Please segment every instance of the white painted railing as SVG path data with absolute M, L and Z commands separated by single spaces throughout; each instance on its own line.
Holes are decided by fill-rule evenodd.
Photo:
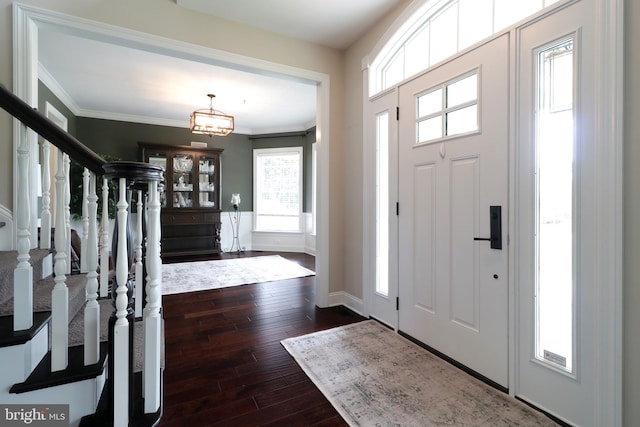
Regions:
M 143 238 L 143 220 L 144 216 L 143 207 L 143 190 L 137 190 L 137 213 L 135 249 L 135 317 L 138 318 L 142 317 L 144 279 L 143 274 L 142 246 Z
M 87 200 L 87 233 L 86 242 L 83 241 L 84 254 L 80 261 L 86 258 L 84 266 L 87 273 L 86 296 L 87 300 L 84 315 L 84 361 L 85 365 L 91 365 L 99 362 L 100 354 L 100 307 L 97 301 L 98 295 L 98 278 L 97 270 L 98 266 L 97 217 L 97 207 L 96 178 L 95 174 L 91 173 L 87 182 L 89 189 L 85 193 Z M 102 214 L 108 216 L 108 211 Z M 84 169 L 88 175 L 88 169 Z
M 108 295 L 109 273 L 109 252 L 110 244 L 108 224 L 109 224 L 109 212 L 108 207 L 109 193 L 108 180 L 103 177 L 102 194 L 102 204 L 101 227 L 100 250 L 100 297 L 105 299 Z
M 17 192 L 17 213 L 16 217 L 17 231 L 17 240 L 16 245 L 18 252 L 18 264 L 14 272 L 14 331 L 26 330 L 33 326 L 33 290 L 32 286 L 33 280 L 33 269 L 29 262 L 30 236 L 29 228 L 30 224 L 30 212 L 28 196 L 30 194 L 28 174 L 30 153 L 26 126 L 20 126 L 21 140 L 18 150 L 18 181 L 14 187 Z
M 51 227 L 52 227 L 50 206 L 51 202 L 50 180 L 50 159 L 51 153 L 49 141 L 45 140 L 42 144 L 41 172 L 42 174 L 42 206 L 41 217 L 40 238 L 39 247 L 42 249 L 49 249 L 51 246 Z
M 147 302 L 144 313 L 144 352 L 143 375 L 143 393 L 145 400 L 145 413 L 154 413 L 159 410 L 161 397 L 160 393 L 161 385 L 160 367 L 161 344 L 161 329 L 162 319 L 160 311 L 161 305 L 161 296 L 160 219 L 160 199 L 157 181 L 153 181 L 148 184 L 148 212 L 147 235 L 146 268 L 147 266 L 146 289 Z
M 68 291 L 66 280 L 68 258 L 66 246 L 70 243 L 67 237 L 66 214 L 66 191 L 65 174 L 69 175 L 68 170 L 65 166 L 65 154 L 59 149 L 58 168 L 56 175 L 56 199 L 55 203 L 56 215 L 56 224 L 54 235 L 54 246 L 56 253 L 54 259 L 54 277 L 55 285 L 52 292 L 51 307 L 51 328 L 52 332 L 51 353 L 51 368 L 54 372 L 66 369 L 68 364 L 68 333 L 69 313 Z
M 127 192 L 134 184 L 138 190 L 138 222 L 137 226 L 135 282 L 138 288 L 134 293 L 142 315 L 144 336 L 142 341 L 144 414 L 157 413 L 161 405 L 161 350 L 162 336 L 160 233 L 160 205 L 158 187 L 162 173 L 161 169 L 153 166 L 130 162 L 115 162 L 109 165 L 67 133 L 59 129 L 0 85 L 0 106 L 48 140 L 42 144 L 42 186 L 43 208 L 41 217 L 46 230 L 41 230 L 41 247 L 45 249 L 51 240 L 51 205 L 55 211 L 54 255 L 54 286 L 51 297 L 51 371 L 56 372 L 66 369 L 69 361 L 69 292 L 67 281 L 70 268 L 70 155 L 65 153 L 65 147 L 88 167 L 83 175 L 82 249 L 81 254 L 82 269 L 86 272 L 86 304 L 84 310 L 84 364 L 92 366 L 100 359 L 100 306 L 98 299 L 107 296 L 109 280 L 108 178 L 118 183 L 117 206 L 118 242 L 113 258 L 116 270 L 114 286 L 116 308 L 113 328 L 113 352 L 109 354 L 109 363 L 113 363 L 111 406 L 114 414 L 113 425 L 129 425 L 129 405 L 135 396 L 130 396 L 132 371 L 130 364 L 133 350 L 130 346 L 131 322 L 136 321 L 128 311 L 131 306 L 128 296 L 131 270 L 131 245 L 126 232 L 130 215 Z M 14 331 L 22 331 L 33 326 L 33 272 L 30 262 L 30 198 L 35 197 L 34 184 L 29 180 L 30 150 L 27 135 L 29 131 L 24 124 L 17 126 L 22 136 L 17 151 L 18 167 L 14 189 L 17 196 L 16 212 L 18 263 L 14 273 Z M 58 147 L 58 159 L 55 174 L 55 201 L 51 203 L 51 189 L 49 163 L 50 143 Z M 100 241 L 98 241 L 97 189 L 102 176 L 102 214 Z M 146 304 L 142 305 L 143 299 L 142 286 L 146 286 Z M 108 170 L 106 166 L 118 163 L 117 168 Z M 148 221 L 145 228 L 142 219 L 146 217 Z

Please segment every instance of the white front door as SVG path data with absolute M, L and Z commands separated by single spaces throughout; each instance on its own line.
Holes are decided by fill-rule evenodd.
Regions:
M 508 220 L 509 36 L 503 35 L 459 56 L 400 87 L 399 166 L 399 330 L 478 373 L 497 385 L 508 388 L 508 245 L 506 232 Z M 492 248 L 492 242 L 475 238 L 487 239 L 502 228 L 501 249 Z M 501 218 L 494 218 L 494 228 L 490 227 L 490 207 L 501 207 Z

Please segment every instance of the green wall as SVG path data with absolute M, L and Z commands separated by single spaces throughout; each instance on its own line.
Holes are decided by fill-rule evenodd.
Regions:
M 46 102 L 50 103 L 68 119 L 68 131 L 85 145 L 100 155 L 114 157 L 122 160 L 141 161 L 141 153 L 138 142 L 172 145 L 188 145 L 192 142 L 206 142 L 209 148 L 224 148 L 221 159 L 222 210 L 228 209 L 231 193 L 241 193 L 241 211 L 253 211 L 253 148 L 303 147 L 303 167 L 304 171 L 303 182 L 303 212 L 312 212 L 312 144 L 315 140 L 315 127 L 303 132 L 249 136 L 233 133 L 226 137 L 209 137 L 205 135 L 191 134 L 187 128 L 154 125 L 81 117 L 76 117 L 43 83 L 39 81 L 39 109 L 44 112 Z
M 138 142 L 172 145 L 188 145 L 192 142 L 206 142 L 209 148 L 224 148 L 221 159 L 222 210 L 227 209 L 232 193 L 240 193 L 242 199 L 241 210 L 246 211 L 253 211 L 253 148 L 264 148 L 288 146 L 303 146 L 305 159 L 304 168 L 304 212 L 311 212 L 311 142 L 315 141 L 315 129 L 303 136 L 282 134 L 275 138 L 262 136 L 258 138 L 233 133 L 226 137 L 209 137 L 205 135 L 191 134 L 187 128 L 182 128 L 78 117 L 76 121 L 76 138 L 100 155 L 110 155 L 124 160 L 141 161 L 141 152 L 138 146 Z
M 41 113 L 45 114 L 46 103 L 48 102 L 67 118 L 67 131 L 72 135 L 77 138 L 76 131 L 76 118 L 63 102 L 52 93 L 46 85 L 39 81 L 38 88 L 38 109 Z

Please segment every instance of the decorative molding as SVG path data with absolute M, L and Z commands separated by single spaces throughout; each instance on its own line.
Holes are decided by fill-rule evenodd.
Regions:
M 26 99 L 25 92 L 37 91 L 37 54 L 33 54 L 32 50 L 37 50 L 37 29 L 40 24 L 58 28 L 63 31 L 96 40 L 141 48 L 171 56 L 178 56 L 233 69 L 258 72 L 262 74 L 277 76 L 286 76 L 291 79 L 313 84 L 317 86 L 316 109 L 318 160 L 318 224 L 316 272 L 316 304 L 321 307 L 328 307 L 330 259 L 329 224 L 330 202 L 330 187 L 329 183 L 330 169 L 330 76 L 324 73 L 300 68 L 188 43 L 88 19 L 81 18 L 20 3 L 13 3 L 14 17 L 14 40 L 13 44 L 14 60 L 14 88 L 19 97 Z M 16 125 L 14 135 L 18 134 Z
M 594 310 L 596 361 L 596 414 L 595 425 L 621 426 L 623 422 L 623 289 L 623 151 L 624 138 L 623 131 L 624 91 L 624 0 L 596 0 L 595 25 L 596 34 L 595 65 L 597 110 L 595 123 L 597 167 L 595 185 L 598 221 L 595 232 L 598 251 L 598 262 L 596 266 L 596 288 L 594 298 Z
M 65 105 L 75 116 L 79 115 L 80 108 L 75 101 L 59 83 L 39 61 L 38 64 L 38 79 Z

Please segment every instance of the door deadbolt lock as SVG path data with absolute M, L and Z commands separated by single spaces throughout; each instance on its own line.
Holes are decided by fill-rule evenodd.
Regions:
M 502 231 L 501 210 L 501 206 L 490 206 L 490 237 L 488 238 L 474 237 L 474 241 L 489 241 L 492 249 L 502 250 Z

